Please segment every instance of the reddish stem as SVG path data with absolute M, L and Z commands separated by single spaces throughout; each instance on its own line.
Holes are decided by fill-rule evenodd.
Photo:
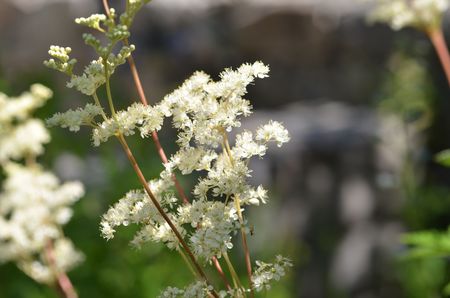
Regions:
M 47 244 L 45 247 L 45 252 L 47 260 L 54 273 L 56 277 L 58 288 L 63 297 L 68 298 L 78 298 L 78 296 L 69 277 L 64 271 L 58 270 L 54 254 L 54 249 L 52 240 L 48 240 Z
M 442 30 L 439 28 L 435 28 L 427 32 L 428 35 L 436 51 L 439 58 L 444 71 L 448 82 L 450 87 L 450 56 L 448 48 L 446 44 L 444 36 Z
M 158 135 L 156 131 L 152 131 L 152 138 L 154 142 L 157 151 L 163 164 L 167 164 L 168 160 L 164 150 L 161 145 Z M 185 194 L 185 193 L 175 174 L 172 174 L 172 179 L 174 183 L 178 193 L 184 204 L 189 204 L 189 200 Z M 147 106 L 145 96 L 143 101 L 142 99 L 142 103 Z M 135 66 L 134 69 L 136 69 Z
M 108 4 L 108 0 L 102 0 L 102 3 L 104 7 L 104 9 L 106 13 L 109 18 L 111 17 L 110 13 L 110 9 Z
M 170 227 L 176 236 L 181 245 L 188 255 L 192 263 L 199 274 L 204 281 L 209 285 L 211 285 L 201 267 L 198 263 L 194 255 L 178 230 L 161 206 L 156 198 L 152 192 L 139 166 L 126 141 L 123 136 L 119 135 L 118 138 L 140 182 L 144 188 L 151 201 L 161 215 Z M 218 298 L 217 293 L 212 289 L 212 295 Z
M 215 256 L 211 258 L 213 259 L 212 260 L 214 265 L 219 274 L 227 289 L 227 290 L 231 290 L 232 289 L 227 278 L 226 277 L 217 258 Z

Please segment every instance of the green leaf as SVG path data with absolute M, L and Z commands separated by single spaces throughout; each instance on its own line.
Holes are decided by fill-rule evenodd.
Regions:
M 440 164 L 447 167 L 450 167 L 450 149 L 445 149 L 447 150 L 442 151 L 435 155 L 435 161 Z
M 448 283 L 444 288 L 443 292 L 446 296 L 450 296 L 450 283 Z

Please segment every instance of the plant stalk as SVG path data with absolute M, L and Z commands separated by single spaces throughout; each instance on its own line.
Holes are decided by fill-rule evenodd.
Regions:
M 131 53 L 127 59 L 133 78 L 134 83 L 136 87 L 140 100 L 143 105 L 149 105 L 144 91 L 142 85 L 141 80 L 133 57 Z M 151 134 L 154 143 L 159 156 L 163 163 L 166 164 L 168 160 L 164 150 L 161 145 L 157 132 L 153 131 Z M 184 203 L 190 203 L 181 185 L 175 175 L 176 174 L 172 174 L 172 180 L 174 181 L 176 189 Z M 110 17 L 109 9 L 108 0 L 102 0 L 105 12 L 107 13 L 108 17 Z M 129 46 L 129 39 L 125 39 L 123 42 L 125 46 Z
M 241 226 L 240 230 L 241 232 L 242 243 L 244 251 L 245 256 L 245 260 L 247 271 L 247 275 L 249 279 L 250 291 L 250 297 L 253 298 L 254 296 L 253 284 L 252 273 L 252 269 L 250 253 L 248 246 L 246 234 L 243 226 L 244 220 L 241 210 L 240 205 L 240 200 L 239 196 L 234 196 L 234 200 L 235 206 Z M 223 138 L 223 148 L 225 148 L 225 151 L 229 158 L 230 162 L 233 167 L 234 161 L 226 132 L 223 128 L 221 131 Z
M 104 62 L 105 73 L 106 87 L 107 96 L 109 107 L 111 111 L 112 116 L 115 117 L 116 115 L 116 114 L 112 98 L 110 84 L 108 69 L 108 64 L 106 59 Z
M 448 82 L 450 87 L 450 56 L 448 48 L 446 44 L 444 35 L 442 29 L 438 27 L 439 28 L 434 28 L 426 32 L 431 41 L 439 58 L 444 71 Z
M 54 273 L 56 277 L 57 284 L 60 291 L 61 295 L 66 298 L 78 298 L 78 294 L 77 294 L 69 277 L 64 271 L 58 270 L 55 259 L 54 253 L 54 249 L 52 240 L 48 240 L 47 244 L 45 247 L 45 251 L 46 257 L 50 267 Z
M 195 258 L 194 255 L 181 235 L 176 227 L 168 216 L 159 203 L 149 187 L 147 181 L 142 172 L 124 137 L 121 135 L 117 136 L 123 148 L 140 182 L 144 188 L 151 201 L 157 209 L 160 214 L 164 219 L 170 227 L 176 236 L 180 243 L 183 248 L 187 254 L 194 267 L 204 281 L 209 285 L 211 285 L 205 274 L 203 270 Z M 219 297 L 216 292 L 212 289 L 212 295 L 217 298 Z
M 244 297 L 246 298 L 245 289 L 242 285 L 234 267 L 226 251 L 223 255 L 229 270 L 232 277 L 233 283 L 236 289 L 240 289 L 242 292 Z
M 232 288 L 229 283 L 218 260 L 215 256 L 214 258 L 213 256 L 212 261 L 214 265 L 214 266 L 218 272 L 227 289 L 227 290 L 231 290 Z

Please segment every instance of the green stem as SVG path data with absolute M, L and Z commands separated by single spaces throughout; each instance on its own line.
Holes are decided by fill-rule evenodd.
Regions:
M 111 112 L 112 116 L 114 117 L 116 116 L 116 112 L 114 106 L 111 93 L 110 83 L 109 76 L 108 67 L 107 56 L 103 61 L 105 73 L 106 89 L 107 94 L 108 102 Z
M 191 263 L 186 255 L 183 251 L 183 250 L 178 249 L 177 251 L 178 251 L 187 265 L 192 274 L 197 278 L 200 278 L 198 279 L 202 280 L 201 276 L 199 276 L 197 272 L 194 269 Z
M 250 290 L 250 297 L 253 298 L 254 296 L 251 261 L 250 252 L 248 246 L 246 234 L 244 228 L 244 218 L 240 206 L 241 204 L 239 195 L 235 195 L 234 198 L 235 208 L 237 212 L 239 220 L 241 226 L 240 228 L 242 243 L 244 251 L 245 257 L 245 262 L 247 270 L 247 275 L 249 280 Z M 233 167 L 234 161 L 229 143 L 228 138 L 226 131 L 222 128 L 221 131 L 223 138 L 223 143 L 222 147 L 225 148 L 231 164 Z
M 226 262 L 228 268 L 232 277 L 233 284 L 235 288 L 235 289 L 239 290 L 243 293 L 244 297 L 246 297 L 245 290 L 240 281 L 239 277 L 236 272 L 234 267 L 226 251 L 223 255 Z
M 102 113 L 101 114 L 104 120 L 107 120 L 107 117 L 105 113 L 104 112 L 98 97 L 97 93 L 96 92 L 92 95 L 96 105 L 102 109 Z

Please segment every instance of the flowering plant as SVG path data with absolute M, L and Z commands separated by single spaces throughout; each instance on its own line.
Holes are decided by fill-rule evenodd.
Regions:
M 84 42 L 93 48 L 99 57 L 86 66 L 82 74 L 74 74 L 75 59 L 70 58 L 71 51 L 69 47 L 51 46 L 49 52 L 51 57 L 44 65 L 68 75 L 67 87 L 76 89 L 84 94 L 92 97 L 92 101 L 81 108 L 57 114 L 47 120 L 47 124 L 78 131 L 82 125 L 90 128 L 93 145 L 98 146 L 114 136 L 120 142 L 143 188 L 130 191 L 103 215 L 100 228 L 102 236 L 108 240 L 114 238 L 117 226 L 127 226 L 132 223 L 141 226 L 131 243 L 138 247 L 148 241 L 160 242 L 179 253 L 197 280 L 183 289 L 169 287 L 161 293 L 161 297 L 253 297 L 255 291 L 270 289 L 270 281 L 280 279 L 285 273 L 285 268 L 293 265 L 288 259 L 277 255 L 274 263 L 256 262 L 256 270 L 253 270 L 247 240 L 249 229 L 245 214 L 247 208 L 267 203 L 268 193 L 262 186 L 254 187 L 247 182 L 252 173 L 248 163 L 253 156 L 263 157 L 269 143 L 273 142 L 280 146 L 289 140 L 289 134 L 280 122 L 272 121 L 259 127 L 256 132 L 244 131 L 237 133 L 233 147 L 228 133 L 241 125 L 241 117 L 248 117 L 252 111 L 251 103 L 245 98 L 247 86 L 256 79 L 268 77 L 269 68 L 261 62 L 244 64 L 235 70 L 227 69 L 221 73 L 219 81 L 214 81 L 204 72 L 196 72 L 177 89 L 152 106 L 148 105 L 132 55 L 135 47 L 129 44 L 129 29 L 136 14 L 150 0 L 127 0 L 124 12 L 119 15 L 104 1 L 106 14 L 95 14 L 89 17 L 76 19 L 76 23 L 86 26 L 105 36 L 106 44 L 92 34 L 83 34 Z M 164 168 L 159 178 L 148 181 L 142 172 L 126 140 L 127 136 L 135 134 L 137 130 L 142 138 L 152 137 L 158 149 Z M 117 67 L 128 61 L 142 102 L 134 103 L 125 110 L 116 111 L 109 80 Z M 180 149 L 168 159 L 159 142 L 157 132 L 161 129 L 165 118 L 170 118 L 178 133 L 177 143 Z M 233 236 L 240 232 L 249 282 L 247 287 L 242 283 L 228 255 L 228 251 L 233 248 Z M 177 172 L 187 176 L 193 172 L 204 173 L 192 191 L 193 198 L 189 199 L 176 177 Z M 213 284 L 204 271 L 204 266 L 214 265 L 222 280 L 223 288 Z M 99 87 L 105 87 L 109 112 L 105 109 L 97 93 Z M 224 259 L 232 280 L 231 284 L 221 266 L 220 259 Z M 114 51 L 120 44 L 120 50 Z
M 65 295 L 72 298 L 77 297 L 70 282 L 65 273 L 74 267 L 84 259 L 83 255 L 76 250 L 70 239 L 64 236 L 62 226 L 69 221 L 73 213 L 70 206 L 83 196 L 84 190 L 82 184 L 78 182 L 68 182 L 61 184 L 54 174 L 45 170 L 36 162 L 36 158 L 44 152 L 43 144 L 50 142 L 50 136 L 42 121 L 38 119 L 30 118 L 33 111 L 44 104 L 52 95 L 52 91 L 42 85 L 34 84 L 29 91 L 16 98 L 11 98 L 0 92 L 0 165 L 5 172 L 6 176 L 0 196 L 0 262 L 14 261 L 22 271 L 38 282 L 51 285 L 56 282 Z

